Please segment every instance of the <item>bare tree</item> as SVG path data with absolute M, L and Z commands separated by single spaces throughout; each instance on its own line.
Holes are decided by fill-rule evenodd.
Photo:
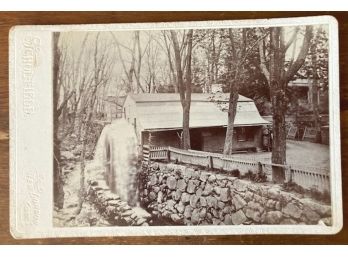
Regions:
M 190 117 L 191 95 L 191 87 L 192 73 L 191 66 L 192 52 L 192 48 L 193 30 L 188 31 L 187 35 L 184 35 L 183 40 L 181 46 L 180 46 L 178 41 L 177 32 L 173 30 L 170 30 L 172 40 L 175 58 L 176 74 L 177 78 L 176 78 L 180 96 L 181 103 L 183 110 L 183 134 L 182 145 L 183 149 L 190 149 L 190 138 L 189 123 Z M 185 58 L 182 58 L 182 54 L 184 51 L 184 47 L 187 43 L 187 49 Z M 186 68 L 185 80 L 184 77 L 184 70 L 182 66 L 183 61 Z
M 57 111 L 59 108 L 59 103 L 58 103 L 60 87 L 59 86 L 59 78 L 60 68 L 59 64 L 61 61 L 61 53 L 58 46 L 60 34 L 58 31 L 57 33 L 53 33 L 53 49 L 54 53 L 53 76 L 53 84 L 54 88 L 53 95 L 54 117 L 54 125 L 55 123 L 54 130 L 54 203 L 59 209 L 63 208 L 64 204 L 64 195 L 62 175 L 62 171 L 60 163 L 61 156 L 60 153 L 60 142 L 58 133 L 59 133 L 58 129 L 59 117 Z
M 111 34 L 114 40 L 115 44 L 117 48 L 119 60 L 120 60 L 125 74 L 127 79 L 127 85 L 128 91 L 138 93 L 142 92 L 146 92 L 145 88 L 141 85 L 140 76 L 142 62 L 142 58 L 147 48 L 147 45 L 142 52 L 140 41 L 140 32 L 135 30 L 133 38 L 132 49 L 120 43 L 115 34 L 111 32 Z M 126 61 L 122 53 L 124 49 L 127 50 L 131 56 L 131 59 L 129 67 L 127 67 Z M 136 83 L 135 89 L 133 83 L 133 77 L 135 77 Z M 136 65 L 137 63 L 137 67 L 135 67 Z
M 286 131 L 285 116 L 287 108 L 287 104 L 286 89 L 289 81 L 294 78 L 295 75 L 304 63 L 306 57 L 310 46 L 310 42 L 313 36 L 313 26 L 306 26 L 302 44 L 296 60 L 290 60 L 289 64 L 286 61 L 285 55 L 290 46 L 295 42 L 300 28 L 295 28 L 291 37 L 286 43 L 285 38 L 285 27 L 274 27 L 270 28 L 269 64 L 267 65 L 265 55 L 264 43 L 260 42 L 259 46 L 260 60 L 260 67 L 267 80 L 270 87 L 270 92 L 273 111 L 273 132 L 272 155 L 272 163 L 281 165 L 273 167 L 272 175 L 273 181 L 280 183 L 284 182 L 285 176 L 285 172 L 282 166 L 286 164 Z
M 100 44 L 99 36 L 100 38 L 100 33 L 97 33 L 94 44 L 94 49 L 92 55 L 93 65 L 93 69 L 89 72 L 93 74 L 93 75 L 87 83 L 90 87 L 87 94 L 83 97 L 85 97 L 84 105 L 80 108 L 82 108 L 82 128 L 81 132 L 82 136 L 82 150 L 80 158 L 80 180 L 79 201 L 78 205 L 77 214 L 81 211 L 84 200 L 85 194 L 85 166 L 87 146 L 93 125 L 92 122 L 93 115 L 96 111 L 96 107 L 97 91 L 108 83 L 110 79 L 113 66 L 114 63 L 111 55 L 108 53 L 106 45 L 102 46 L 98 45 Z
M 228 29 L 228 36 L 230 44 L 229 51 L 229 57 L 227 77 L 227 84 L 230 91 L 228 109 L 228 122 L 226 132 L 223 154 L 227 155 L 231 155 L 233 151 L 233 140 L 234 122 L 237 110 L 238 99 L 239 95 L 239 88 L 242 81 L 241 77 L 245 71 L 244 69 L 244 65 L 247 59 L 250 54 L 255 48 L 263 39 L 267 34 L 261 34 L 257 39 L 253 41 L 247 39 L 247 29 L 243 28 L 239 34 L 239 30 Z M 238 38 L 240 39 L 238 44 Z M 248 40 L 250 42 L 248 45 Z
M 237 52 L 235 41 L 234 31 L 231 29 L 228 30 L 229 35 L 231 56 L 230 58 L 233 59 L 229 62 L 228 69 L 228 79 L 230 94 L 229 98 L 228 117 L 228 123 L 227 127 L 223 153 L 226 155 L 231 155 L 233 148 L 233 136 L 234 122 L 236 114 L 239 92 L 239 83 L 240 69 L 242 64 L 242 60 L 243 60 L 245 56 L 246 46 L 246 29 L 242 29 L 242 42 L 241 46 L 240 51 Z M 236 64 L 232 68 L 232 61 Z
M 173 85 L 174 85 L 174 89 L 175 93 L 178 93 L 177 80 L 177 78 L 174 69 L 174 65 L 173 65 L 171 49 L 170 42 L 167 38 L 167 36 L 166 31 L 162 31 L 163 39 L 164 39 L 165 47 L 167 54 L 168 61 L 170 73 L 170 80 Z

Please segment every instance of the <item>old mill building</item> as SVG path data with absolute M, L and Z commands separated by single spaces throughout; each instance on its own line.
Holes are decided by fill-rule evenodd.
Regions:
M 123 106 L 123 116 L 134 127 L 141 145 L 164 146 L 180 147 L 181 142 L 182 124 L 182 108 L 179 94 L 173 93 L 159 93 L 155 94 L 129 94 L 126 99 Z M 190 124 L 190 131 L 191 149 L 212 152 L 222 152 L 224 144 L 228 116 L 227 111 L 229 94 L 220 93 L 216 95 L 200 93 L 196 93 L 191 95 Z M 263 146 L 263 127 L 270 123 L 261 117 L 257 108 L 253 100 L 243 96 L 239 95 L 235 120 L 235 125 L 233 141 L 234 150 L 260 150 Z

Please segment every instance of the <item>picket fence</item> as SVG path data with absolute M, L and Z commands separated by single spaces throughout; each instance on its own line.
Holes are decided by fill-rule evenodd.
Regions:
M 243 158 L 223 155 L 223 154 L 192 150 L 185 150 L 172 147 L 156 147 L 145 145 L 143 147 L 143 161 L 155 161 L 162 160 L 172 162 L 182 163 L 204 167 L 206 167 L 212 170 L 221 170 L 229 172 L 238 169 L 241 175 L 251 172 L 255 174 L 259 172 L 264 172 L 270 179 L 272 175 L 272 168 L 275 166 L 282 166 L 285 170 L 286 182 L 290 181 L 295 183 L 306 189 L 310 189 L 314 188 L 319 191 L 324 192 L 330 192 L 330 176 L 327 170 L 320 168 L 295 165 L 282 165 L 276 164 L 250 157 Z

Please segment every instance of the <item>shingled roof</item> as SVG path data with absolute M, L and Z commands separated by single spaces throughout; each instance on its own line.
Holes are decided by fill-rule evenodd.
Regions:
M 135 102 L 136 108 L 136 116 L 138 128 L 144 130 L 159 130 L 178 129 L 182 128 L 182 106 L 181 106 L 179 94 L 164 94 L 147 94 L 127 95 Z M 191 98 L 190 119 L 190 128 L 209 127 L 223 127 L 227 126 L 228 117 L 227 112 L 221 109 L 216 102 L 227 102 L 228 100 L 229 94 L 221 94 L 217 95 L 207 94 L 192 94 Z M 270 124 L 269 122 L 263 119 L 260 115 L 255 105 L 254 101 L 246 97 L 239 95 L 237 107 L 237 113 L 235 119 L 235 126 L 253 126 Z

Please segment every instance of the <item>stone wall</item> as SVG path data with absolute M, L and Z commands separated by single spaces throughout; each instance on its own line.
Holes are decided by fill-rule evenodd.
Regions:
M 133 208 L 125 202 L 121 200 L 119 196 L 111 192 L 109 188 L 103 180 L 89 180 L 87 190 L 87 200 L 93 204 L 101 215 L 112 225 L 123 226 L 148 226 L 148 222 L 152 216 L 138 208 Z
M 292 193 L 282 191 L 280 186 L 272 184 L 261 184 L 224 175 L 219 175 L 196 169 L 174 164 L 152 163 L 148 168 L 144 168 L 140 177 L 140 200 L 143 207 L 155 218 L 172 225 L 206 225 L 210 224 L 219 225 L 261 224 L 331 224 L 331 207 L 306 198 L 301 198 Z

